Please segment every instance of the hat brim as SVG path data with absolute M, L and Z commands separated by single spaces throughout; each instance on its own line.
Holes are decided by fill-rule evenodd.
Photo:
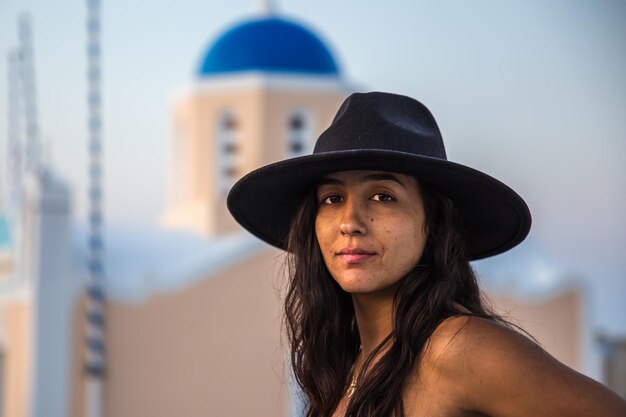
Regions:
M 293 216 L 310 189 L 324 175 L 334 172 L 353 170 L 375 170 L 401 173 L 414 176 L 419 180 L 428 183 L 452 200 L 458 212 L 466 241 L 469 260 L 476 260 L 501 253 L 519 244 L 529 233 L 531 222 L 530 212 L 524 201 L 515 191 L 491 176 L 466 166 L 445 160 L 396 151 L 380 150 L 347 150 L 314 154 L 281 161 L 259 168 L 240 179 L 232 188 L 228 196 L 227 205 L 234 218 L 248 231 L 273 246 L 286 250 L 286 239 Z

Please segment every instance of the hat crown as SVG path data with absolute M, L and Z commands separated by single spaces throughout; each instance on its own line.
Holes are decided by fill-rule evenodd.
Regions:
M 429 110 L 421 103 L 409 97 L 387 93 L 373 92 L 369 93 L 355 93 L 346 99 L 338 111 L 330 127 L 323 132 L 315 145 L 314 154 L 329 152 L 357 150 L 384 150 L 401 152 L 447 160 L 444 144 L 440 131 L 434 118 Z

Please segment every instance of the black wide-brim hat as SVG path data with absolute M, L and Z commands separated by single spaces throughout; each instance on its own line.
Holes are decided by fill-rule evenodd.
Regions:
M 472 168 L 447 160 L 442 137 L 434 117 L 424 105 L 410 97 L 380 92 L 354 93 L 346 99 L 338 111 L 330 127 L 323 132 L 316 143 L 313 154 L 281 161 L 256 169 L 239 180 L 232 188 L 228 196 L 227 205 L 232 215 L 245 229 L 273 246 L 286 250 L 286 240 L 293 216 L 309 192 L 323 176 L 335 172 L 353 170 L 372 170 L 394 172 L 410 175 L 434 188 L 452 200 L 458 213 L 469 259 L 476 260 L 501 253 L 520 243 L 529 233 L 531 222 L 531 214 L 523 199 L 513 190 L 495 178 Z

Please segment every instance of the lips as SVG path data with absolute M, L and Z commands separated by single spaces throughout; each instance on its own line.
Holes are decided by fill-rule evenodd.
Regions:
M 376 254 L 360 248 L 345 248 L 336 253 L 336 255 L 345 262 L 349 264 L 357 264 L 368 260 L 375 256 Z

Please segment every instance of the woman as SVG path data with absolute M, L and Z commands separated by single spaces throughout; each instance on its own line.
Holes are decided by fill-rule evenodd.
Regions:
M 525 203 L 512 189 L 485 174 L 447 160 L 441 134 L 429 109 L 411 98 L 385 93 L 353 94 L 343 103 L 330 127 L 318 139 L 313 155 L 282 161 L 259 169 L 242 178 L 232 189 L 227 203 L 235 219 L 256 236 L 290 253 L 290 279 L 285 304 L 285 320 L 294 375 L 308 401 L 308 416 L 626 416 L 626 403 L 603 386 L 562 365 L 488 309 L 483 302 L 469 261 L 501 253 L 520 243 L 527 236 L 532 218 Z

